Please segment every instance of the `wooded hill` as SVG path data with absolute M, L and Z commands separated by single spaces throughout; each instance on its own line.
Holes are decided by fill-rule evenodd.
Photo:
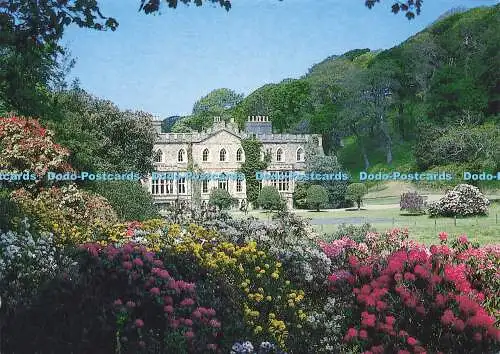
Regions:
M 334 55 L 311 67 L 306 75 L 298 79 L 286 79 L 279 83 L 264 85 L 245 98 L 229 89 L 217 89 L 198 101 L 191 116 L 181 118 L 172 129 L 179 132 L 201 129 L 212 123 L 207 117 L 216 114 L 225 117 L 234 116 L 242 126 L 248 115 L 270 115 L 276 132 L 307 133 L 323 133 L 325 151 L 337 155 L 344 168 L 349 171 L 394 169 L 405 170 L 443 170 L 458 173 L 463 170 L 495 171 L 500 168 L 500 38 L 500 4 L 492 7 L 482 7 L 466 11 L 459 9 L 450 10 L 429 27 L 397 46 L 383 51 L 356 49 L 340 55 Z

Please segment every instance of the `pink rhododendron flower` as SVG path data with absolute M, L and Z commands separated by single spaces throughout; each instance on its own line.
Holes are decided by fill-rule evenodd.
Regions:
M 414 346 L 418 343 L 416 339 L 412 337 L 408 337 L 407 339 L 407 343 L 412 346 Z
M 448 238 L 448 234 L 445 232 L 440 232 L 439 235 L 439 239 L 442 241 L 446 241 Z
M 139 258 L 134 258 L 133 263 L 135 265 L 139 267 L 142 267 L 144 265 L 143 261 Z

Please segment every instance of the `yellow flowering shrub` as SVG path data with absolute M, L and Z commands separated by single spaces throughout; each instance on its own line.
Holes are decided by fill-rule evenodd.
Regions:
M 89 240 L 93 240 L 94 235 L 100 234 L 107 228 L 117 222 L 117 216 L 105 198 L 80 190 L 74 185 L 41 189 L 37 195 L 24 189 L 18 189 L 12 193 L 11 198 L 20 208 L 24 215 L 28 216 L 36 227 L 41 231 L 53 233 L 57 245 L 80 244 Z
M 182 229 L 177 225 L 171 225 L 168 232 L 167 241 L 171 250 L 177 253 L 188 253 L 194 255 L 200 265 L 219 275 L 234 287 L 237 291 L 244 315 L 245 323 L 251 327 L 255 336 L 262 339 L 271 338 L 283 348 L 287 348 L 287 341 L 290 331 L 297 335 L 302 333 L 302 323 L 307 316 L 303 309 L 304 291 L 296 288 L 282 275 L 282 264 L 276 259 L 258 248 L 256 242 L 250 242 L 241 246 L 236 245 L 230 242 L 219 241 L 215 231 L 205 229 L 196 225 L 191 225 L 186 229 Z
M 148 251 L 159 252 L 167 246 L 167 240 L 165 236 L 165 231 L 167 227 L 167 221 L 160 219 L 150 219 L 142 222 L 134 221 L 114 224 L 106 228 L 101 230 L 99 234 L 94 234 L 91 239 L 86 240 L 86 242 L 98 242 L 102 245 L 112 244 L 117 246 L 132 242 L 145 245 Z

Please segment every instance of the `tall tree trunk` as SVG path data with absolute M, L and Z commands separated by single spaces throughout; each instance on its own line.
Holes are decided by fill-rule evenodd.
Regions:
M 366 171 L 370 166 L 370 163 L 368 157 L 365 146 L 361 137 L 353 128 L 354 135 L 356 136 L 357 141 L 360 146 L 361 151 L 364 162 L 365 168 Z
M 380 122 L 381 130 L 383 134 L 385 139 L 386 155 L 386 160 L 387 164 L 391 164 L 393 159 L 392 152 L 392 139 L 390 135 L 387 123 L 382 114 L 380 116 Z
M 392 144 L 390 140 L 386 143 L 386 158 L 387 164 L 391 164 L 393 159 L 392 152 Z

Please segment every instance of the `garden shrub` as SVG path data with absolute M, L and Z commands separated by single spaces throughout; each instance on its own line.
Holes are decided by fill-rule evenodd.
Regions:
M 79 276 L 75 279 L 61 278 L 46 287 L 40 295 L 36 306 L 15 318 L 7 327 L 9 341 L 5 349 L 16 352 L 137 353 L 147 352 L 160 353 L 208 353 L 217 351 L 221 325 L 214 309 L 201 306 L 196 291 L 196 285 L 173 277 L 160 259 L 144 247 L 129 243 L 117 248 L 111 245 L 105 247 L 92 243 L 81 246 L 84 252 L 79 253 Z M 19 338 L 29 336 L 29 342 Z
M 18 189 L 12 193 L 12 198 L 19 206 L 24 214 L 30 217 L 35 227 L 39 230 L 53 233 L 57 244 L 78 244 L 92 239 L 97 230 L 110 226 L 117 222 L 117 216 L 105 198 L 80 190 L 74 185 L 42 189 L 36 194 L 24 189 Z
M 307 203 L 310 208 L 318 211 L 322 208 L 326 207 L 328 203 L 329 197 L 326 188 L 320 185 L 311 185 L 307 190 Z
M 412 214 L 419 214 L 424 212 L 425 203 L 423 197 L 416 192 L 406 192 L 401 195 L 400 206 L 400 210 L 408 212 Z
M 269 342 L 262 342 L 256 349 L 250 341 L 244 341 L 242 342 L 236 342 L 231 348 L 230 354 L 272 354 L 270 353 L 277 354 L 287 354 L 282 351 L 273 344 Z
M 308 184 L 301 182 L 296 182 L 294 191 L 293 195 L 294 207 L 298 209 L 306 209 L 307 207 L 307 196 Z
M 483 215 L 487 214 L 488 206 L 490 203 L 488 199 L 482 194 L 478 188 L 467 184 L 459 184 L 452 190 L 448 192 L 439 200 L 430 204 L 428 211 L 431 216 L 462 216 Z
M 11 117 L 0 117 L 0 171 L 7 171 L 11 173 L 22 173 L 26 170 L 37 175 L 37 181 L 28 180 L 26 184 L 32 184 L 36 182 L 40 182 L 49 171 L 60 172 L 72 170 L 66 161 L 70 152 L 53 141 L 54 136 L 53 132 L 42 127 L 37 120 L 23 117 L 9 116 Z
M 209 204 L 212 205 L 216 206 L 221 210 L 230 209 L 231 207 L 235 202 L 235 200 L 227 190 L 222 188 L 215 188 L 211 190 L 210 195 Z
M 215 233 L 195 225 L 183 230 L 178 226 L 172 225 L 169 230 L 169 237 L 172 241 L 171 248 L 174 252 L 179 253 L 193 254 L 198 263 L 224 281 L 228 288 L 237 284 L 239 290 L 234 293 L 233 301 L 240 306 L 244 315 L 244 321 L 253 331 L 253 339 L 264 341 L 270 338 L 282 349 L 286 349 L 292 343 L 305 334 L 302 324 L 307 316 L 303 309 L 304 291 L 296 288 L 283 274 L 282 263 L 258 248 L 254 241 L 241 246 L 225 241 L 218 241 Z
M 285 203 L 282 198 L 278 190 L 273 186 L 264 186 L 261 190 L 258 197 L 257 202 L 260 207 L 265 210 L 271 210 L 269 211 L 277 210 L 281 210 L 285 208 Z
M 134 220 L 142 221 L 159 217 L 159 212 L 157 207 L 154 203 L 152 195 L 137 181 L 114 181 L 98 182 L 94 181 L 89 186 L 90 190 L 104 197 L 109 203 L 121 221 Z
M 467 264 L 460 255 L 464 252 L 446 246 L 446 233 L 440 233 L 442 244 L 429 248 L 409 243 L 396 250 L 392 249 L 388 255 L 382 256 L 373 253 L 368 256 L 356 255 L 358 246 L 354 242 L 346 249 L 347 261 L 343 270 L 336 271 L 329 277 L 335 293 L 350 294 L 354 292 L 356 298 L 352 311 L 351 326 L 347 330 L 344 337 L 347 350 L 360 347 L 372 353 L 383 353 L 387 352 L 410 353 L 436 352 L 449 353 L 463 352 L 472 353 L 489 353 L 499 349 L 498 344 L 500 332 L 495 325 L 495 317 L 491 315 L 485 307 L 488 297 L 497 297 L 500 289 L 496 286 L 491 293 L 482 288 L 476 288 L 472 280 L 478 275 L 477 270 Z M 463 239 L 455 244 L 467 244 Z M 469 244 L 465 248 L 473 249 Z
M 289 279 L 301 287 L 315 289 L 324 287 L 325 278 L 330 271 L 330 261 L 317 244 L 318 235 L 308 220 L 290 212 L 282 211 L 274 215 L 272 222 L 268 224 L 255 218 L 239 219 L 234 219 L 227 215 L 223 220 L 219 220 L 207 211 L 203 220 L 198 219 L 197 224 L 202 225 L 206 228 L 217 231 L 223 239 L 241 245 L 253 241 L 257 242 L 258 246 L 273 256 L 279 259 L 283 264 L 283 269 Z
M 365 223 L 359 226 L 351 224 L 340 224 L 335 232 L 331 235 L 327 236 L 327 239 L 338 240 L 336 239 L 341 239 L 346 237 L 351 239 L 357 242 L 362 242 L 365 238 L 366 234 L 369 232 L 373 232 L 375 231 L 370 223 Z
M 10 193 L 11 195 L 11 190 L 5 189 L 0 191 L 0 231 L 14 230 L 16 226 L 22 218 L 22 214 L 18 206 L 15 202 L 11 200 Z
M 346 197 L 355 203 L 356 203 L 358 210 L 360 209 L 363 197 L 368 193 L 368 190 L 365 184 L 361 183 L 353 183 L 349 185 L 348 184 L 346 195 Z
M 2 299 L 2 306 L 9 314 L 15 312 L 16 308 L 29 306 L 31 300 L 36 294 L 38 290 L 43 283 L 53 278 L 60 269 L 70 269 L 72 263 L 70 259 L 60 254 L 55 245 L 54 239 L 52 234 L 46 233 L 39 235 L 32 231 L 27 219 L 24 219 L 20 226 L 19 232 L 9 231 L 0 234 L 0 296 Z

